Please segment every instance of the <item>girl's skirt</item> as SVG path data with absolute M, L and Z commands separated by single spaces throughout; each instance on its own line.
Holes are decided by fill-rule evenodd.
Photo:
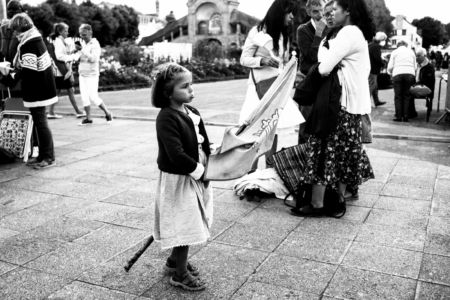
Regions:
M 330 185 L 337 189 L 337 183 L 340 182 L 352 186 L 356 186 L 375 177 L 368 157 L 361 143 L 362 130 L 361 115 L 350 114 L 341 109 L 338 116 L 338 122 L 336 130 L 324 139 L 314 136 L 310 136 L 307 145 L 307 166 L 304 173 L 303 182 L 311 184 Z
M 179 246 L 185 246 L 198 244 L 206 242 L 210 236 L 210 228 L 212 224 L 213 214 L 213 200 L 212 189 L 209 185 L 207 188 L 202 181 L 198 181 L 188 175 L 182 175 L 172 174 L 161 171 L 159 178 L 155 201 L 154 240 L 160 242 L 162 249 L 167 249 Z M 200 160 L 204 164 L 206 161 L 206 156 L 203 151 L 199 148 Z

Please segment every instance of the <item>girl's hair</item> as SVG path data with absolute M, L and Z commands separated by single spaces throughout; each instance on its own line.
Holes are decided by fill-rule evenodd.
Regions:
M 270 7 L 267 12 L 263 20 L 259 24 L 257 28 L 259 32 L 265 28 L 267 34 L 268 34 L 272 37 L 274 50 L 279 51 L 279 43 L 280 35 L 284 36 L 283 37 L 283 45 L 286 50 L 288 39 L 289 33 L 288 31 L 289 27 L 284 25 L 286 14 L 293 12 L 295 7 L 295 2 L 292 0 L 275 0 Z
M 166 63 L 159 66 L 152 72 L 153 86 L 151 96 L 151 101 L 152 105 L 158 108 L 164 108 L 170 106 L 170 98 L 169 98 L 173 91 L 174 86 L 176 77 L 183 73 L 189 73 L 190 71 L 184 67 L 175 63 Z
M 62 22 L 56 24 L 54 29 L 55 33 L 55 35 L 56 37 L 60 35 L 61 35 L 61 33 L 64 29 L 68 29 L 69 27 L 66 23 Z
M 19 13 L 14 16 L 11 20 L 9 25 L 11 29 L 20 33 L 24 32 L 34 27 L 34 24 L 31 18 L 25 13 Z
M 336 0 L 337 4 L 350 13 L 350 19 L 354 25 L 356 25 L 363 33 L 364 37 L 367 41 L 371 41 L 375 34 L 375 27 L 371 13 L 369 11 L 365 0 Z
M 69 26 L 66 23 L 62 22 L 58 23 L 57 22 L 54 26 L 54 31 L 52 35 L 51 34 L 51 39 L 54 39 L 61 35 L 61 32 L 65 29 L 67 28 L 68 30 Z

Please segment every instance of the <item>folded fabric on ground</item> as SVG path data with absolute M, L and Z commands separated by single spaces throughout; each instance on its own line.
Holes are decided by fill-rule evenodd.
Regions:
M 266 169 L 257 169 L 256 171 L 246 175 L 237 181 L 234 187 L 234 191 L 237 196 L 244 196 L 246 190 L 257 189 L 261 191 L 268 194 L 274 194 L 276 198 L 285 199 L 289 194 L 289 192 L 282 180 L 274 168 L 268 168 Z

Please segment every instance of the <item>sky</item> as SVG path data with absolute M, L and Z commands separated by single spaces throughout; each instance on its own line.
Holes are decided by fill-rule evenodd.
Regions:
M 418 19 L 427 16 L 437 19 L 446 24 L 450 22 L 450 0 L 445 0 L 385 0 L 386 4 L 390 11 L 392 16 L 399 14 L 405 15 L 410 22 L 414 19 Z M 240 0 L 239 10 L 261 19 L 273 1 L 274 0 Z M 173 9 L 176 19 L 181 18 L 187 14 L 187 0 L 160 0 L 160 13 L 163 18 Z M 115 4 L 124 4 L 130 6 L 143 13 L 149 13 L 154 11 L 154 0 L 103 0 Z M 32 5 L 36 5 L 44 1 L 41 0 L 22 0 L 22 3 L 27 3 Z M 102 2 L 102 0 L 90 0 L 96 3 Z

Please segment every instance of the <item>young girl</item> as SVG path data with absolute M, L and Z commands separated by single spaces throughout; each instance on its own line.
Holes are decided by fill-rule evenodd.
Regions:
M 156 126 L 159 151 L 157 161 L 160 173 L 155 203 L 155 212 L 154 235 L 155 240 L 161 243 L 162 249 L 174 248 L 165 265 L 166 271 L 174 274 L 169 283 L 187 290 L 195 291 L 205 289 L 205 283 L 200 279 L 198 269 L 187 261 L 189 246 L 205 242 L 210 236 L 209 230 L 212 223 L 212 190 L 203 179 L 204 168 L 207 158 L 210 153 L 209 143 L 204 124 L 197 110 L 188 105 L 194 98 L 192 86 L 192 75 L 185 67 L 172 63 L 161 66 L 156 74 L 152 94 L 152 104 L 161 109 L 157 117 Z

